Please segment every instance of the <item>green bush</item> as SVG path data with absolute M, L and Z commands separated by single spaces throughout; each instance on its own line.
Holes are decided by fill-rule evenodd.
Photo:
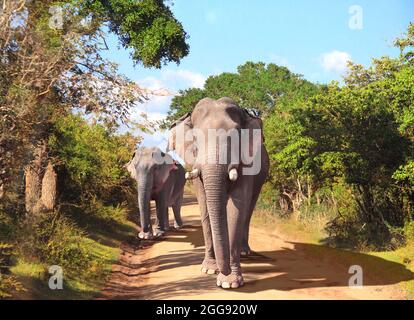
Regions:
M 13 292 L 20 291 L 26 291 L 26 290 L 20 282 L 13 276 L 0 274 L 0 299 L 3 299 L 12 297 Z
M 85 236 L 84 232 L 77 228 L 75 224 L 66 218 L 59 218 L 59 220 L 55 222 L 55 228 L 52 235 L 45 244 L 41 251 L 45 261 L 52 265 L 58 265 L 67 270 L 80 271 L 86 271 L 91 265 L 92 259 L 87 246 L 83 243 L 83 239 Z
M 85 233 L 72 221 L 68 218 L 60 215 L 58 212 L 53 215 L 47 214 L 31 219 L 20 231 L 27 236 L 20 235 L 20 239 L 26 239 L 20 243 L 20 249 L 23 256 L 30 259 L 39 260 L 50 265 L 59 265 L 68 272 L 85 272 L 91 267 L 93 258 L 88 247 L 84 242 Z
M 5 274 L 9 272 L 9 269 L 12 265 L 12 259 L 14 255 L 14 249 L 12 245 L 7 243 L 0 243 L 0 274 Z
M 25 290 L 23 286 L 14 276 L 10 275 L 10 268 L 14 263 L 13 259 L 15 254 L 13 245 L 6 243 L 0 243 L 0 299 L 12 297 L 12 293 L 16 291 L 21 291 Z
M 414 221 L 409 221 L 411 222 L 406 223 L 403 230 L 404 234 L 405 237 L 407 241 L 414 241 Z
M 105 224 L 110 225 L 115 222 L 125 222 L 128 218 L 128 210 L 126 204 L 108 205 L 103 204 L 102 202 L 96 199 L 93 199 L 90 204 L 88 211 L 92 214 L 100 218 Z
M 0 240 L 2 239 L 4 240 L 10 238 L 13 232 L 13 225 L 11 217 L 1 210 L 1 207 L 0 209 Z

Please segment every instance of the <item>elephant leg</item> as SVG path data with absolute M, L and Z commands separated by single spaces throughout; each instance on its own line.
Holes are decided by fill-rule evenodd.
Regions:
M 164 217 L 164 230 L 167 231 L 171 229 L 169 221 L 169 209 L 167 205 L 165 210 Z
M 249 244 L 249 231 L 251 219 L 256 204 L 260 193 L 257 193 L 253 195 L 253 196 L 247 213 L 243 230 L 243 234 L 241 248 L 241 255 L 243 256 L 247 256 L 252 253 Z
M 177 201 L 172 207 L 174 215 L 174 228 L 178 230 L 179 229 L 183 226 L 183 223 L 181 217 L 181 212 L 180 214 L 181 208 L 182 198 L 178 200 Z
M 183 224 L 181 216 L 181 209 L 183 198 L 183 194 L 179 195 L 172 205 L 173 212 L 174 216 L 174 228 L 178 230 L 179 229 L 183 226 Z
M 220 273 L 217 279 L 217 285 L 223 288 L 237 288 L 244 285 L 244 280 L 242 274 L 240 262 L 241 242 L 243 234 L 244 223 L 246 216 L 247 210 L 245 210 L 242 201 L 230 197 L 227 204 L 227 216 L 229 236 L 230 252 L 230 261 L 231 273 L 227 276 Z
M 202 272 L 206 274 L 216 274 L 218 271 L 218 267 L 216 262 L 213 244 L 211 227 L 206 202 L 206 198 L 204 189 L 200 179 L 193 180 L 199 205 L 201 215 L 201 219 L 203 234 L 205 245 L 205 256 L 202 265 Z
M 163 194 L 159 194 L 156 200 L 156 212 L 157 216 L 156 223 L 155 236 L 157 237 L 162 236 L 165 234 L 166 228 L 165 230 L 166 222 L 166 212 L 168 217 L 168 207 L 166 204 L 165 198 Z

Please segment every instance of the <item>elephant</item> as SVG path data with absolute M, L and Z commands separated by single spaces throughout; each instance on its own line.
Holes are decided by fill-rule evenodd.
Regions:
M 187 114 L 173 124 L 170 129 L 170 135 L 167 150 L 174 150 L 188 164 L 193 166 L 193 170 L 186 173 L 186 179 L 193 179 L 197 198 L 200 208 L 203 233 L 206 249 L 201 271 L 208 274 L 217 274 L 217 286 L 227 289 L 241 287 L 244 283 L 240 262 L 241 252 L 249 253 L 250 249 L 248 241 L 250 220 L 262 187 L 268 175 L 269 169 L 269 159 L 267 151 L 264 145 L 262 123 L 261 119 L 252 115 L 247 110 L 240 108 L 231 98 L 223 98 L 216 100 L 205 98 L 196 105 L 192 113 Z M 232 137 L 228 132 L 237 133 L 241 139 L 226 143 Z M 210 139 L 209 132 L 216 132 L 216 136 Z M 242 159 L 247 159 L 246 154 L 251 156 L 251 163 Z M 199 141 L 208 136 L 207 147 L 205 141 Z M 259 135 L 251 134 L 259 131 Z
M 158 148 L 147 148 L 143 147 L 135 152 L 130 162 L 126 165 L 126 169 L 137 182 L 139 211 L 140 215 L 141 231 L 138 235 L 140 239 L 150 239 L 161 236 L 170 228 L 169 224 L 168 211 L 170 205 L 173 210 L 175 220 L 174 225 L 175 229 L 180 229 L 183 224 L 180 212 L 184 194 L 185 178 L 185 170 L 182 165 L 173 160 L 171 156 L 163 152 Z M 155 199 L 157 216 L 155 234 L 152 230 L 150 215 L 150 201 Z

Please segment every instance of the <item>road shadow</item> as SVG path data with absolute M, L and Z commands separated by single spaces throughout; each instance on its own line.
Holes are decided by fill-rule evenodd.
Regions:
M 190 226 L 185 226 L 183 229 L 176 231 L 175 230 L 168 232 L 168 236 L 166 237 L 165 241 L 170 242 L 184 243 L 188 243 L 190 244 L 195 248 L 205 247 L 204 246 L 204 241 L 203 237 L 202 228 L 201 226 L 194 226 L 188 225 Z
M 108 286 L 107 289 L 111 291 L 111 300 L 137 300 L 154 299 L 158 300 L 174 298 L 175 296 L 184 295 L 191 297 L 192 296 L 196 296 L 202 291 L 206 291 L 217 290 L 214 279 L 205 275 L 199 275 L 201 276 L 188 278 L 190 279 L 174 282 L 164 283 L 161 285 L 146 285 L 132 286 L 128 284 L 112 286 Z
M 405 265 L 387 260 L 373 255 L 328 247 L 322 245 L 293 242 L 285 242 L 286 246 L 274 251 L 259 251 L 246 258 L 242 258 L 242 267 L 247 285 L 237 290 L 248 293 L 255 293 L 272 289 L 289 291 L 298 289 L 336 287 L 348 287 L 350 276 L 349 267 L 356 265 L 361 266 L 363 273 L 363 286 L 380 286 L 396 284 L 414 279 L 414 273 L 407 269 Z M 200 264 L 203 258 L 204 246 L 201 226 L 191 226 L 187 229 L 173 233 L 181 237 L 167 237 L 164 241 L 189 243 L 196 249 L 189 251 L 179 251 L 163 256 L 155 257 L 149 260 L 149 265 L 158 262 L 155 270 L 169 270 L 173 273 L 176 268 Z M 165 285 L 165 290 L 187 290 L 193 282 L 192 290 L 201 291 L 210 287 L 212 281 L 211 276 L 206 283 L 204 278 L 198 278 L 183 282 L 180 289 L 180 282 Z M 170 294 L 174 297 L 174 291 Z M 168 296 L 164 292 L 162 296 Z
M 284 242 L 275 237 L 276 249 L 271 251 L 258 251 L 246 258 L 242 258 L 242 267 L 246 285 L 236 291 L 247 293 L 257 293 L 270 290 L 288 291 L 313 288 L 339 288 L 347 287 L 350 278 L 349 267 L 356 265 L 360 266 L 363 271 L 363 286 L 381 286 L 397 284 L 414 279 L 414 274 L 402 264 L 386 260 L 380 257 L 363 253 L 328 247 L 323 245 L 294 242 Z M 177 243 L 177 249 L 180 243 L 188 243 L 195 249 L 171 251 L 167 254 L 142 259 L 133 263 L 127 259 L 120 259 L 118 265 L 125 268 L 126 272 L 118 271 L 121 281 L 108 284 L 107 290 L 111 292 L 110 299 L 167 299 L 182 295 L 192 297 L 207 291 L 213 294 L 222 290 L 216 287 L 214 276 L 207 276 L 200 274 L 190 274 L 187 279 L 154 285 L 138 281 L 139 278 L 155 272 L 168 270 L 172 273 L 177 272 L 182 268 L 190 266 L 201 265 L 204 255 L 204 243 L 202 231 L 199 220 L 193 217 L 187 220 L 183 229 L 168 231 L 166 238 L 150 241 L 140 241 L 133 238 L 122 251 L 134 256 L 140 255 L 158 241 Z M 194 198 L 188 197 L 187 203 L 196 203 Z
M 245 275 L 253 275 L 274 274 L 269 277 L 259 277 L 246 283 L 239 291 L 253 293 L 274 289 L 288 291 L 298 289 L 333 287 L 348 287 L 350 278 L 355 273 L 349 273 L 350 266 L 361 266 L 363 273 L 363 286 L 381 286 L 397 284 L 414 279 L 414 273 L 407 269 L 405 265 L 367 254 L 331 248 L 313 244 L 289 242 L 291 248 L 284 247 L 279 250 L 267 252 L 259 252 L 259 257 L 243 260 L 243 271 Z M 260 266 L 261 261 L 267 266 Z

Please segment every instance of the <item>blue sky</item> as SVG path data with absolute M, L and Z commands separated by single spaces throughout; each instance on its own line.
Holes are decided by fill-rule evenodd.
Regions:
M 305 0 L 284 1 L 266 0 L 192 0 L 175 0 L 172 9 L 177 19 L 181 21 L 189 35 L 190 53 L 179 65 L 170 64 L 159 70 L 134 67 L 127 51 L 117 48 L 116 37 L 109 36 L 110 50 L 106 56 L 120 65 L 120 71 L 141 85 L 155 90 L 165 88 L 172 92 L 191 87 L 201 87 L 208 76 L 224 72 L 234 72 L 238 66 L 248 61 L 260 61 L 284 65 L 290 68 L 293 72 L 301 74 L 308 80 L 324 83 L 334 80 L 340 80 L 348 59 L 368 66 L 372 58 L 387 55 L 395 56 L 399 53 L 392 45 L 392 40 L 404 32 L 410 21 L 414 21 L 414 1 L 410 0 L 355 0 L 351 1 Z M 172 97 L 158 97 L 138 108 L 145 109 L 153 119 L 161 119 L 168 109 Z M 145 137 L 145 145 L 163 144 L 165 137 L 161 132 L 152 137 Z M 357 29 L 350 27 L 356 20 L 359 24 Z

